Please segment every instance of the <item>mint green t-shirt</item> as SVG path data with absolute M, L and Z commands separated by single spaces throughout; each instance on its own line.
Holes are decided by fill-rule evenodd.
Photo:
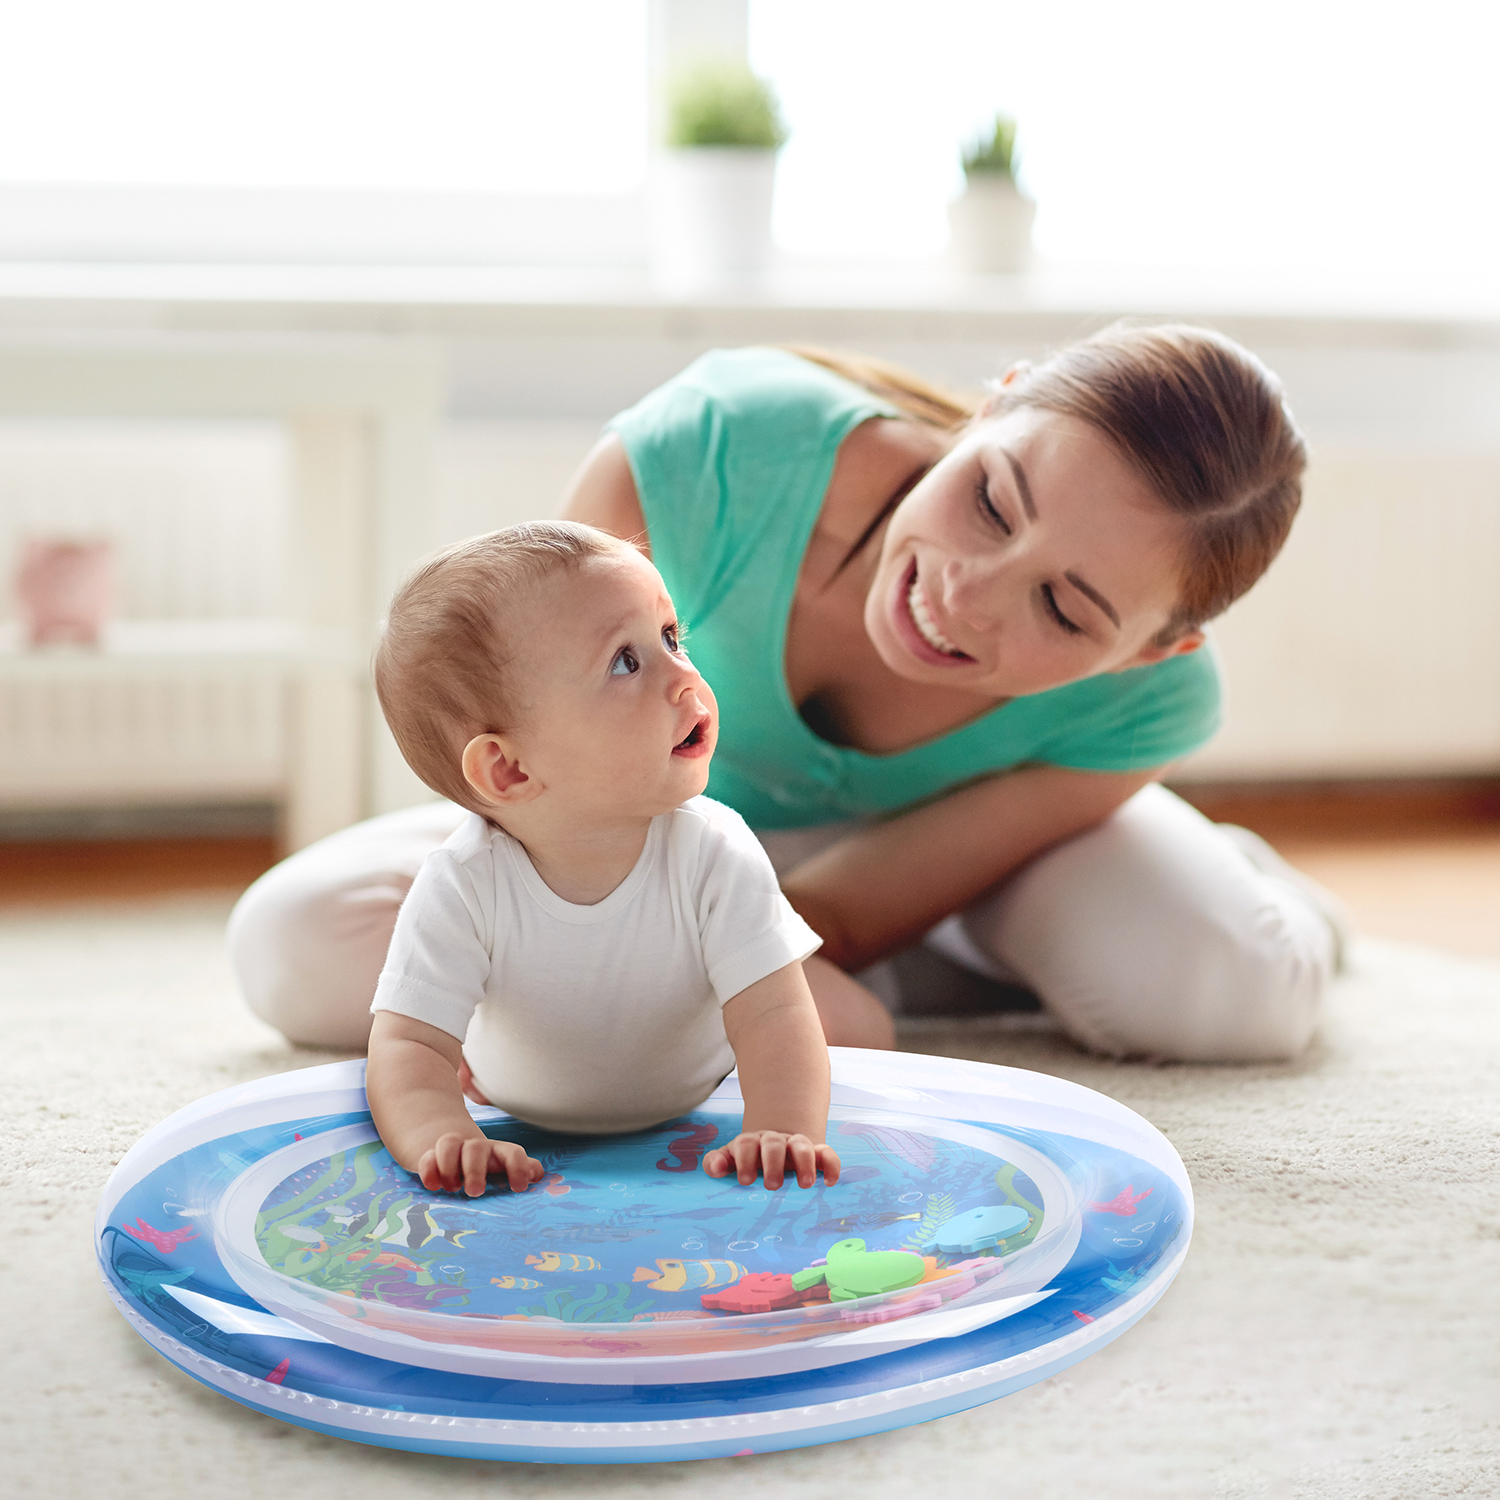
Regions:
M 796 581 L 843 439 L 865 419 L 900 414 L 858 386 L 783 350 L 753 348 L 709 353 L 612 421 L 632 467 L 655 562 L 689 631 L 688 651 L 717 696 L 722 723 L 707 794 L 732 806 L 755 828 L 791 828 L 894 810 L 988 774 L 1031 762 L 1113 773 L 1154 768 L 1203 744 L 1218 727 L 1220 691 L 1217 667 L 1208 649 L 1010 700 L 975 721 L 914 748 L 893 754 L 870 754 L 829 744 L 810 729 L 789 697 L 784 674 L 785 634 Z

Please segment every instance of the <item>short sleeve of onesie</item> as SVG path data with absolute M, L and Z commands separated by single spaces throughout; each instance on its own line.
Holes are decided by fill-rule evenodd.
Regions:
M 494 912 L 492 862 L 488 857 L 488 826 L 473 814 L 447 842 L 426 858 L 401 906 L 371 1010 L 391 1010 L 425 1022 L 462 1040 L 490 976 Z
M 739 815 L 722 805 L 700 796 L 681 808 L 673 821 L 701 820 L 696 901 L 704 961 L 712 987 L 721 1005 L 780 968 L 808 957 L 822 941 L 792 908 L 781 891 L 766 852 Z

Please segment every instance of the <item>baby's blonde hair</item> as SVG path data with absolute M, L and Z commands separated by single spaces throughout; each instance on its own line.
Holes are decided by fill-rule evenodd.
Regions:
M 590 559 L 617 554 L 629 545 L 593 527 L 564 521 L 537 521 L 515 525 L 450 546 L 422 564 L 400 585 L 391 603 L 374 659 L 375 685 L 385 718 L 408 764 L 429 788 L 472 811 L 482 812 L 461 767 L 464 748 L 476 735 L 514 731 L 518 706 L 507 681 L 511 653 L 504 634 L 504 611 L 521 592 L 561 569 L 574 570 Z

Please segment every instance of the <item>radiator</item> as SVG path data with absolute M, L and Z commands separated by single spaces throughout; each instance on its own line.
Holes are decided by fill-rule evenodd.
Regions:
M 286 785 L 289 736 L 317 710 L 292 698 L 277 664 L 289 628 L 278 623 L 287 501 L 285 441 L 276 429 L 239 424 L 0 424 L 0 568 L 9 575 L 14 542 L 27 532 L 114 535 L 122 549 L 122 613 L 108 652 L 20 653 L 14 624 L 0 619 L 0 807 L 280 797 Z M 1226 728 L 1179 773 L 1197 780 L 1495 772 L 1500 760 L 1500 454 L 1360 444 L 1318 445 L 1302 513 L 1286 551 L 1260 585 L 1213 628 L 1229 686 Z M 591 423 L 455 423 L 440 453 L 439 525 L 454 537 L 550 510 L 597 431 Z
M 1489 773 L 1500 768 L 1500 453 L 1318 447 L 1309 473 L 1304 507 L 1283 554 L 1260 584 L 1213 628 L 1228 680 L 1227 721 L 1218 738 L 1185 765 L 1184 775 L 1195 779 Z
M 17 548 L 24 537 L 108 537 L 115 546 L 119 587 L 117 613 L 102 650 L 23 651 L 8 587 L 0 620 L 0 805 L 15 807 L 99 805 L 282 797 L 286 781 L 287 687 L 283 665 L 293 634 L 280 619 L 289 491 L 286 438 L 277 424 L 114 422 L 0 422 L 0 577 L 14 578 Z

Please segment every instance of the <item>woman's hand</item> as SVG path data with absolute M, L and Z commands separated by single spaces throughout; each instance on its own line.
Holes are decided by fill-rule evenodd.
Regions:
M 817 956 L 853 973 L 914 943 L 946 917 L 963 909 L 1039 854 L 1099 824 L 1159 773 L 1154 771 L 1103 774 L 1035 764 L 982 780 L 852 833 L 782 877 L 781 885 L 790 903 L 825 941 Z
M 434 1146 L 423 1154 L 418 1164 L 416 1173 L 428 1191 L 464 1192 L 472 1198 L 484 1194 L 490 1174 L 505 1174 L 512 1192 L 523 1192 L 544 1174 L 544 1166 L 514 1143 L 453 1131 L 442 1134 Z
M 704 1169 L 710 1177 L 719 1178 L 734 1172 L 740 1185 L 751 1185 L 760 1174 L 769 1190 L 776 1190 L 782 1186 L 789 1165 L 799 1186 L 805 1189 L 813 1186 L 820 1170 L 829 1187 L 838 1181 L 841 1167 L 838 1155 L 825 1143 L 815 1143 L 805 1135 L 766 1130 L 743 1132 L 725 1146 L 709 1152 L 704 1159 Z

